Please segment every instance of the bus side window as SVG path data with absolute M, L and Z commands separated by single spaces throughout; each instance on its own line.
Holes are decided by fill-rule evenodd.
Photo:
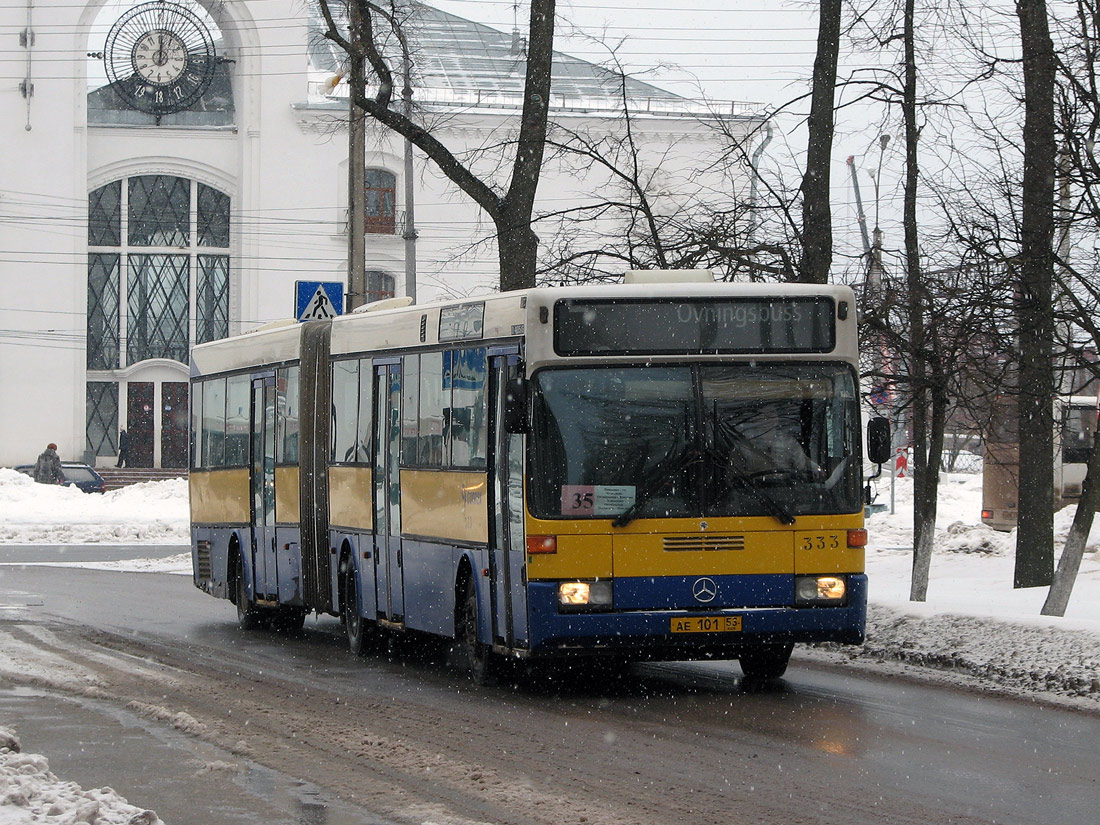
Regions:
M 362 463 L 370 463 L 372 459 L 372 447 L 373 431 L 372 427 L 373 413 L 372 393 L 373 371 L 370 359 L 361 359 L 359 363 L 359 406 L 357 436 L 357 453 L 358 461 Z
M 279 370 L 277 382 L 278 393 L 277 410 L 276 462 L 293 464 L 298 462 L 299 402 L 299 366 L 294 366 Z
M 443 442 L 444 438 L 443 423 L 444 408 L 443 375 L 443 352 L 434 352 L 421 354 L 420 367 L 418 462 L 421 466 L 438 468 L 443 466 Z
M 202 467 L 202 457 L 201 453 L 203 441 L 202 428 L 202 406 L 203 382 L 197 381 L 191 385 L 191 420 L 189 449 L 190 453 L 190 467 L 193 469 Z
M 332 387 L 333 424 L 332 429 L 332 462 L 337 463 L 355 462 L 357 458 L 357 428 L 359 393 L 359 362 L 354 360 L 333 362 Z
M 416 465 L 418 460 L 419 434 L 419 375 L 420 355 L 406 355 L 403 359 L 400 436 L 400 462 L 402 466 Z
M 458 467 L 484 468 L 487 463 L 487 365 L 486 350 L 479 348 L 455 351 L 452 355 L 451 373 L 452 403 L 449 421 L 453 464 Z
M 206 468 L 224 467 L 225 461 L 226 416 L 226 378 L 204 381 L 203 397 L 202 428 L 201 466 Z
M 231 376 L 227 381 L 226 394 L 225 442 L 224 466 L 247 466 L 249 462 L 250 440 L 251 436 L 250 425 L 251 381 L 248 375 Z

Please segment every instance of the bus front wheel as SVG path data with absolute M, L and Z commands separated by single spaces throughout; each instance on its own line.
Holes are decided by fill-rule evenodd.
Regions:
M 780 645 L 766 645 L 742 651 L 739 657 L 739 662 L 745 678 L 752 681 L 768 681 L 780 678 L 787 668 L 793 647 L 792 643 Z
M 467 578 L 459 625 L 456 635 L 456 640 L 460 647 L 462 661 L 473 682 L 478 685 L 485 685 L 491 682 L 493 674 L 494 655 L 489 645 L 480 642 L 477 635 L 478 621 L 478 606 L 473 578 Z

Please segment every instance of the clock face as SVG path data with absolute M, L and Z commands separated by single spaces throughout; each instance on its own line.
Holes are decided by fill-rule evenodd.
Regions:
M 149 83 L 159 86 L 173 85 L 185 72 L 188 60 L 188 51 L 182 39 L 174 33 L 165 31 L 152 31 L 140 37 L 134 46 L 132 60 L 135 72 Z
M 135 109 L 158 116 L 186 110 L 196 103 L 209 86 L 214 74 L 216 57 L 212 36 L 206 24 L 189 8 L 163 0 L 154 0 L 134 7 L 120 17 L 109 31 L 104 51 L 105 68 L 113 89 L 126 104 Z

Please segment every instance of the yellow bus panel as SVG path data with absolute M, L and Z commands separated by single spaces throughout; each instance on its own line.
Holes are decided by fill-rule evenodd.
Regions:
M 189 475 L 189 491 L 192 522 L 198 524 L 247 524 L 250 520 L 250 492 L 248 467 L 211 470 L 192 470 Z
M 617 535 L 614 539 L 614 573 L 616 577 L 763 574 L 790 573 L 794 568 L 793 537 L 788 529 L 765 532 L 719 531 L 684 533 L 669 531 L 641 535 Z
M 578 579 L 609 578 L 613 575 L 612 548 L 612 537 L 607 533 L 594 535 L 558 535 L 557 540 L 557 551 L 552 554 L 528 554 L 527 559 L 528 580 Z
M 795 534 L 795 572 L 812 574 L 835 573 L 860 573 L 864 571 L 865 555 L 863 547 L 847 547 L 847 529 L 823 529 L 811 531 L 800 531 Z
M 416 470 L 402 470 L 400 474 L 402 534 L 483 543 L 488 541 L 487 473 L 481 472 L 459 472 Z
M 799 517 L 793 529 L 769 517 L 697 519 L 640 519 L 620 529 L 603 520 L 527 520 L 528 535 L 556 536 L 557 553 L 528 555 L 528 575 L 531 580 L 614 576 L 629 577 L 864 572 L 864 549 L 847 547 L 847 530 L 863 527 L 862 514 Z
M 274 473 L 275 487 L 275 502 L 276 522 L 296 524 L 300 522 L 299 469 L 297 466 L 275 467 Z
M 351 528 L 357 530 L 370 531 L 373 527 L 372 484 L 372 471 L 370 467 L 362 466 L 336 466 L 328 469 L 329 490 L 329 521 L 331 526 Z

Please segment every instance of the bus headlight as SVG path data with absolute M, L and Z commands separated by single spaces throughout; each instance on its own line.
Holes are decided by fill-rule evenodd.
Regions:
M 609 579 L 595 581 L 567 581 L 558 583 L 558 597 L 559 607 L 564 610 L 603 609 L 612 607 L 612 583 Z
M 846 596 L 846 580 L 844 576 L 828 575 L 822 576 L 795 576 L 795 598 L 796 604 L 808 605 L 821 604 L 835 604 L 843 602 Z

